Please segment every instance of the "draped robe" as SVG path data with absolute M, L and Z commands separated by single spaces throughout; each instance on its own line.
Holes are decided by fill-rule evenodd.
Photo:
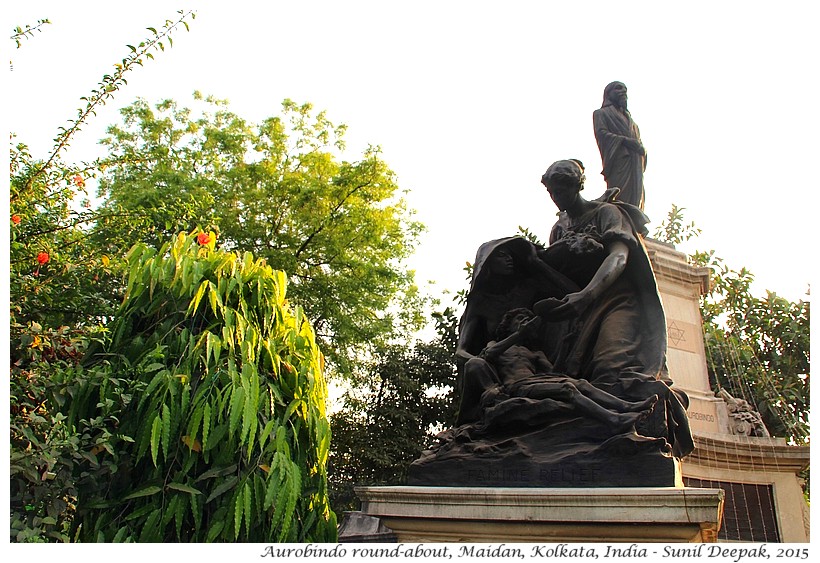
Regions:
M 638 127 L 627 110 L 622 110 L 610 103 L 593 112 L 593 123 L 595 136 L 600 152 L 603 165 L 602 173 L 608 188 L 620 187 L 619 200 L 636 206 L 643 209 L 644 197 L 643 175 L 646 165 L 646 157 L 628 148 L 625 142 L 628 138 L 641 141 Z

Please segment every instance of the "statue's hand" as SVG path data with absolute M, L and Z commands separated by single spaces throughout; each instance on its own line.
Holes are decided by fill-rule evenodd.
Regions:
M 479 357 L 489 362 L 492 362 L 497 359 L 501 352 L 499 345 L 498 347 L 494 341 L 487 346 L 480 352 Z
M 628 149 L 641 155 L 641 156 L 645 156 L 646 152 L 642 144 L 639 140 L 631 138 L 627 140 L 627 147 Z
M 533 306 L 534 313 L 540 317 L 547 319 L 551 318 L 553 310 L 557 307 L 561 305 L 563 301 L 560 299 L 550 297 L 536 302 Z
M 528 337 L 532 337 L 536 335 L 538 330 L 541 326 L 542 320 L 540 316 L 536 316 L 520 324 L 518 332 L 523 336 Z
M 476 356 L 472 354 L 461 348 L 456 349 L 456 356 L 465 362 L 470 360 L 476 358 Z
M 590 301 L 586 293 L 579 292 L 567 294 L 563 299 L 549 298 L 537 302 L 533 307 L 534 312 L 540 316 L 552 320 L 562 320 L 580 316 L 589 305 Z

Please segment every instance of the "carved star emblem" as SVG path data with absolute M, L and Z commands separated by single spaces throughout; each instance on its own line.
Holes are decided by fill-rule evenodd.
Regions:
M 680 328 L 676 325 L 675 321 L 672 321 L 668 326 L 668 337 L 675 346 L 679 346 L 681 342 L 686 342 L 684 330 Z

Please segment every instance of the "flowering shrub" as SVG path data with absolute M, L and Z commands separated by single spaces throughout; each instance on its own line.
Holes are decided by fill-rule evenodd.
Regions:
M 111 315 L 122 298 L 120 276 L 121 260 L 100 256 L 100 247 L 89 239 L 89 226 L 106 215 L 88 208 L 77 212 L 75 202 L 85 194 L 87 180 L 97 174 L 97 163 L 74 166 L 62 161 L 65 150 L 89 117 L 125 84 L 124 75 L 164 48 L 162 41 L 170 42 L 170 34 L 195 14 L 181 11 L 178 21 L 167 20 L 159 31 L 151 27 L 152 36 L 133 48 L 83 101 L 76 118 L 60 129 L 51 150 L 42 158 L 32 157 L 27 146 L 11 134 L 9 171 L 11 223 L 9 248 L 10 340 L 11 541 L 71 541 L 75 537 L 69 533 L 76 509 L 76 497 L 80 480 L 96 479 L 102 483 L 119 468 L 113 455 L 97 460 L 100 451 L 113 452 L 117 441 L 129 439 L 116 431 L 117 422 L 112 413 L 122 409 L 129 398 L 116 379 L 99 370 L 86 370 L 79 362 L 87 345 L 96 339 L 101 326 Z M 73 403 L 79 388 L 100 390 L 99 414 L 93 419 L 78 418 L 69 425 L 62 410 Z M 37 27 L 17 27 L 12 39 L 21 47 L 20 38 L 30 36 L 49 20 L 39 20 Z M 115 220 L 128 220 L 111 213 Z

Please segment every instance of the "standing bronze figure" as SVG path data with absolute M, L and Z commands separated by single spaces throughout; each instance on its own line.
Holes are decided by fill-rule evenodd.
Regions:
M 600 152 L 603 165 L 602 173 L 608 188 L 620 188 L 618 199 L 644 209 L 644 193 L 643 176 L 646 166 L 646 151 L 641 141 L 639 129 L 627 108 L 627 88 L 622 82 L 612 82 L 606 86 L 602 107 L 593 112 L 594 133 Z

